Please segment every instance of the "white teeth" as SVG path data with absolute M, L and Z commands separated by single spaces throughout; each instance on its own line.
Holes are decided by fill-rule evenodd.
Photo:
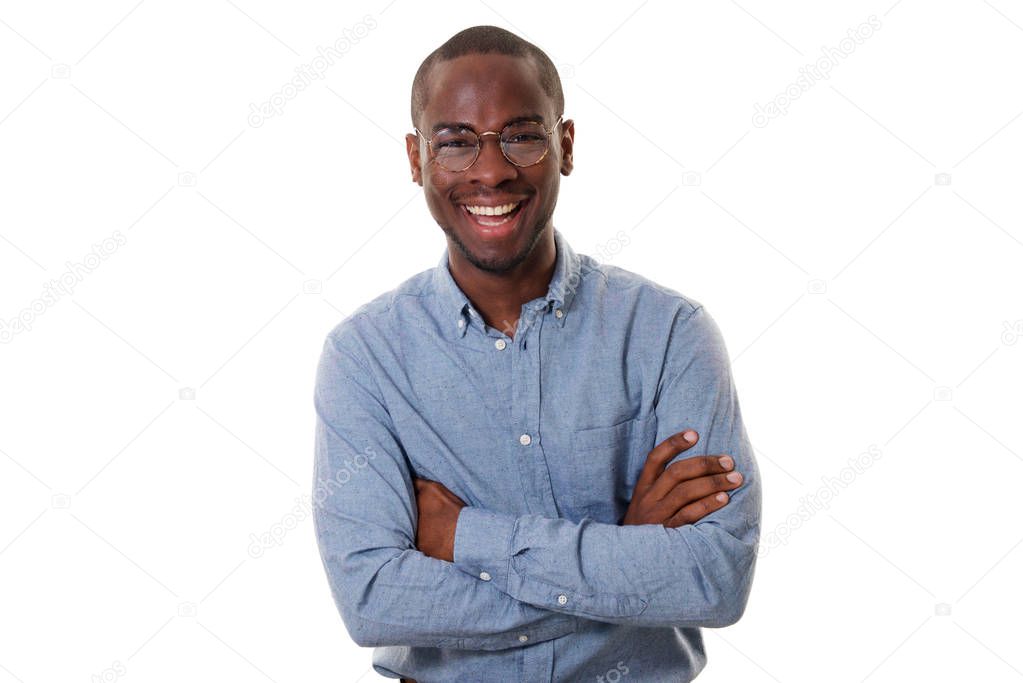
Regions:
M 485 206 L 472 206 L 466 205 L 466 210 L 470 213 L 476 215 L 503 215 L 511 212 L 518 206 L 518 202 L 515 202 L 495 207 Z

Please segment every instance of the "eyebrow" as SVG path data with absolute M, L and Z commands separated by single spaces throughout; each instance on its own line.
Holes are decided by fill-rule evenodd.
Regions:
M 441 122 L 434 125 L 431 130 L 432 135 L 443 129 L 466 129 L 475 130 L 473 126 L 467 122 Z M 543 124 L 543 117 L 538 114 L 525 114 L 527 115 L 518 116 L 508 120 L 502 125 L 502 128 L 511 124 L 529 121 Z

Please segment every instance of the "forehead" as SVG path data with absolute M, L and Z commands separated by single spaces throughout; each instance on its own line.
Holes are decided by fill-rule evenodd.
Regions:
M 541 86 L 538 68 L 532 59 L 498 54 L 474 54 L 436 63 L 429 73 L 427 84 L 427 100 L 422 122 L 427 130 L 438 122 L 458 121 L 470 123 L 479 130 L 497 130 L 507 121 L 514 117 L 537 114 L 543 117 L 547 126 L 551 124 L 553 104 Z

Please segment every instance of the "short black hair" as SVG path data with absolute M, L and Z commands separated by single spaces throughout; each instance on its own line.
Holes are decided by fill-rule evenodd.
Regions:
M 420 117 L 427 101 L 426 81 L 432 67 L 437 63 L 472 54 L 498 54 L 532 59 L 538 68 L 541 87 L 554 102 L 557 116 L 564 115 L 564 96 L 560 77 L 554 64 L 543 50 L 513 33 L 499 27 L 488 25 L 469 27 L 457 33 L 428 55 L 417 70 L 413 82 L 411 98 L 411 116 L 413 125 L 418 126 Z

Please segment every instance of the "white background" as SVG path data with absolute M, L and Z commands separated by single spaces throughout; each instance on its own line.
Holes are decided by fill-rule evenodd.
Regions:
M 314 370 L 326 332 L 357 306 L 438 262 L 445 243 L 408 171 L 404 148 L 411 79 L 422 57 L 456 31 L 478 23 L 508 27 L 546 49 L 563 74 L 568 116 L 576 121 L 575 173 L 564 179 L 555 224 L 576 248 L 676 289 L 704 304 L 722 327 L 764 486 L 763 549 L 746 615 L 732 628 L 705 631 L 709 664 L 700 681 L 1013 681 L 1023 678 L 1020 633 L 1023 517 L 1020 513 L 1023 212 L 1021 205 L 1023 7 L 1007 0 L 949 2 L 777 3 L 762 2 L 589 4 L 356 2 L 129 2 L 0 3 L 0 320 L 0 562 L 0 681 L 371 681 L 370 652 L 351 644 L 330 597 L 310 521 Z M 297 71 L 361 23 L 374 25 L 318 79 L 254 128 L 249 109 L 280 93 Z M 873 14 L 879 26 L 763 127 L 751 118 Z M 109 250 L 54 302 L 42 303 L 43 291 L 108 239 Z M 869 452 L 870 465 L 837 484 L 851 458 Z M 833 491 L 827 507 L 798 513 L 825 490 Z M 262 549 L 251 540 L 274 531 L 280 543 Z M 618 231 L 627 232 L 631 244 L 611 255 Z M 10 322 L 24 314 L 32 329 L 13 333 Z

